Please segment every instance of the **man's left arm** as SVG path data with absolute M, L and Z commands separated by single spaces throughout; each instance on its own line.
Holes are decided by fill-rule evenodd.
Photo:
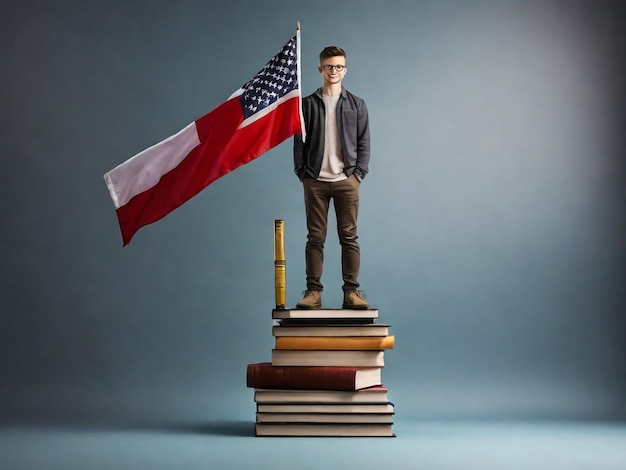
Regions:
M 367 107 L 365 101 L 361 100 L 358 107 L 357 112 L 357 157 L 356 166 L 354 173 L 358 180 L 362 181 L 369 171 L 370 147 L 370 140 L 369 119 Z

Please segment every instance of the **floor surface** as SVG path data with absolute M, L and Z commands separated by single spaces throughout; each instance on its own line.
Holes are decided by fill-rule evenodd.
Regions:
M 0 468 L 13 470 L 30 469 L 276 469 L 388 469 L 469 470 L 560 469 L 626 470 L 626 424 L 530 422 L 446 422 L 399 420 L 394 425 L 396 438 L 254 438 L 252 421 L 246 421 L 112 426 L 68 425 L 8 425 L 0 428 Z

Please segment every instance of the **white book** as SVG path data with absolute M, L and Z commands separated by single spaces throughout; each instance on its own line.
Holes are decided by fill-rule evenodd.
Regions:
M 373 319 L 378 318 L 378 309 L 366 309 L 362 310 L 348 309 L 273 309 L 272 314 L 272 319 L 317 319 L 321 320 L 326 319 L 339 319 L 354 320 Z
M 378 423 L 393 424 L 393 413 L 256 413 L 256 423 L 358 423 L 371 424 Z
M 376 324 L 372 323 L 366 324 L 343 324 L 337 323 L 335 324 L 315 324 L 303 326 L 293 325 L 274 325 L 272 328 L 272 333 L 274 337 L 289 336 L 313 336 L 336 337 L 371 336 L 388 336 L 390 324 Z
M 310 390 L 291 389 L 287 390 L 273 389 L 255 389 L 254 394 L 254 401 L 257 403 L 274 403 L 278 404 L 297 403 L 323 403 L 327 404 L 334 403 L 388 403 L 388 391 L 387 387 L 381 386 L 377 386 L 357 391 Z
M 394 405 L 391 403 L 369 404 L 356 403 L 348 404 L 328 404 L 319 403 L 315 404 L 257 404 L 257 413 L 337 413 L 341 414 L 352 413 L 394 413 Z
M 384 351 L 371 350 L 286 350 L 272 349 L 272 366 L 343 366 L 366 367 L 384 367 Z
M 395 437 L 392 428 L 392 424 L 298 424 L 294 423 L 282 424 L 269 424 L 257 423 L 255 426 L 256 436 L 281 436 L 340 437 Z

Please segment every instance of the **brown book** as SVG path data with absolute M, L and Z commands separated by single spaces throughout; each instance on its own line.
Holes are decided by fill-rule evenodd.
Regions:
M 364 367 L 384 367 L 384 351 L 370 350 L 296 350 L 272 349 L 272 366 L 341 366 Z
M 381 369 L 377 367 L 373 368 L 347 367 L 291 367 L 273 366 L 268 362 L 247 365 L 247 387 L 267 389 L 293 389 L 316 390 L 340 390 L 353 391 L 381 384 Z
M 263 403 L 286 404 L 351 404 L 360 403 L 365 404 L 384 403 L 388 403 L 388 391 L 387 387 L 381 386 L 377 386 L 355 391 L 312 390 L 287 390 L 255 389 L 254 400 L 257 404 Z
M 377 350 L 392 349 L 394 345 L 395 336 L 373 337 L 318 337 L 314 336 L 300 337 L 294 337 L 283 336 L 275 338 L 275 348 L 291 350 L 293 349 L 306 350 Z

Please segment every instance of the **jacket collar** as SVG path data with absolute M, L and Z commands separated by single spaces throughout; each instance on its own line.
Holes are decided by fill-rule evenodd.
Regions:
M 321 99 L 323 99 L 322 93 L 322 89 L 320 86 L 315 92 L 316 95 Z M 347 91 L 343 86 L 340 95 L 342 98 L 346 98 L 347 96 Z

